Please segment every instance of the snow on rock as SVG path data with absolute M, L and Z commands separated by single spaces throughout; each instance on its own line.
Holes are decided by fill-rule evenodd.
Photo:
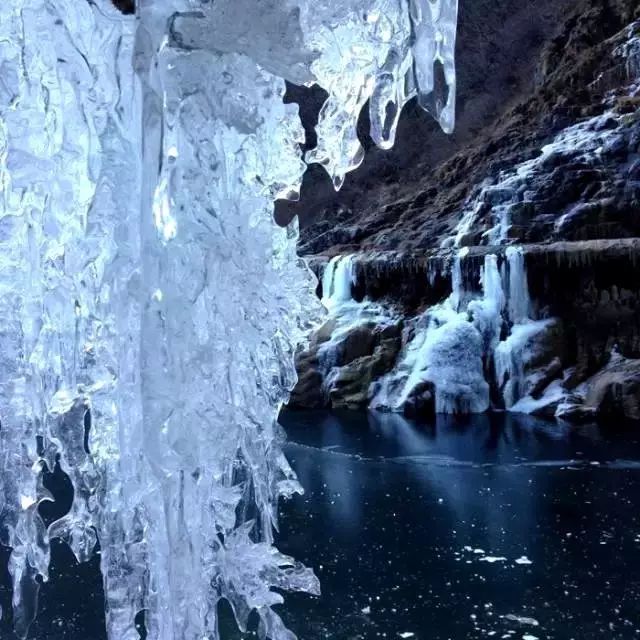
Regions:
M 530 198 L 534 196 L 553 166 L 561 161 L 572 161 L 588 166 L 597 166 L 608 145 L 616 140 L 618 133 L 612 123 L 621 123 L 625 117 L 611 110 L 577 123 L 559 132 L 554 139 L 540 149 L 539 155 L 499 174 L 496 178 L 489 178 L 477 188 L 465 205 L 453 235 L 442 242 L 443 248 L 463 247 L 472 228 L 482 228 L 481 220 L 487 218 L 488 228 L 483 233 L 479 243 L 491 246 L 508 244 L 513 241 L 511 232 L 514 224 L 518 223 L 518 216 L 532 207 L 534 203 Z M 562 234 L 573 224 L 576 217 L 582 214 L 584 203 L 580 203 L 557 218 L 555 225 L 556 232 Z M 636 56 L 630 54 L 629 65 L 635 64 Z

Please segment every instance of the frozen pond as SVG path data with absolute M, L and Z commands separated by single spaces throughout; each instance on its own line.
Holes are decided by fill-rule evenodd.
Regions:
M 616 438 L 592 426 L 570 431 L 528 418 L 509 416 L 478 417 L 457 422 L 443 419 L 434 425 L 418 426 L 392 415 L 287 413 L 281 417 L 291 440 L 287 453 L 308 492 L 284 508 L 281 548 L 317 569 L 323 586 L 322 600 L 296 599 L 297 609 L 285 617 L 303 639 L 410 638 L 429 640 L 497 638 L 578 640 L 640 638 L 640 448 L 636 431 L 615 424 Z
M 557 425 L 513 416 L 485 416 L 462 420 L 443 419 L 432 425 L 418 425 L 389 414 L 285 412 L 281 419 L 290 439 L 286 452 L 307 491 L 282 507 L 280 548 L 315 569 L 322 581 L 323 598 L 289 595 L 282 615 L 301 640 L 409 639 L 424 640 L 463 640 L 493 638 L 576 640 L 640 638 L 640 429 L 621 425 L 564 430 Z M 51 582 L 43 587 L 39 615 L 29 638 L 36 640 L 105 640 L 102 598 L 97 562 L 77 567 L 63 544 L 54 544 Z M 0 566 L 0 602 L 6 611 L 9 601 L 5 553 Z M 0 622 L 0 639 L 15 640 L 7 626 Z M 221 640 L 241 638 L 229 625 Z

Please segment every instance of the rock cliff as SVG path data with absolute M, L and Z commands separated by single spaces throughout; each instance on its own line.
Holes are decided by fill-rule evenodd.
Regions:
M 291 406 L 375 407 L 412 414 L 508 409 L 578 421 L 605 414 L 640 419 L 640 76 L 640 7 L 632 0 L 520 3 L 508 22 L 495 21 L 496 13 L 511 8 L 506 0 L 480 12 L 481 2 L 462 15 L 462 70 L 462 101 L 459 133 L 441 146 L 438 133 L 420 129 L 415 111 L 406 114 L 395 155 L 384 161 L 378 153 L 347 183 L 345 191 L 328 197 L 324 184 L 311 178 L 304 194 L 300 251 L 320 278 L 319 293 L 329 310 L 327 322 L 315 332 L 297 360 L 300 380 L 292 396 Z M 293 208 L 278 212 L 285 221 Z

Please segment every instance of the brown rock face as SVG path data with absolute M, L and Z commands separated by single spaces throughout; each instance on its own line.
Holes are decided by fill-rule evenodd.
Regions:
M 563 319 L 565 334 L 564 347 L 567 360 L 576 370 L 566 384 L 576 386 L 606 365 L 614 347 L 628 358 L 640 358 L 640 239 L 628 239 L 545 245 L 529 246 L 526 260 L 531 294 L 540 308 L 550 315 Z
M 317 330 L 310 335 L 309 342 L 305 347 L 300 349 L 296 355 L 296 369 L 298 373 L 298 381 L 291 394 L 289 402 L 289 407 L 306 408 L 321 408 L 327 405 L 324 388 L 324 380 L 327 370 L 319 358 L 319 351 L 331 338 L 332 333 L 335 329 L 335 320 L 329 319 Z
M 634 420 L 640 420 L 640 360 L 632 360 L 621 358 L 613 358 L 611 363 L 588 381 L 585 405 L 593 410 L 598 416 L 610 418 L 622 418 Z
M 603 101 L 608 92 L 627 83 L 630 70 L 623 59 L 612 55 L 616 40 L 625 38 L 624 28 L 640 15 L 636 0 L 586 0 L 580 3 L 522 3 L 496 2 L 485 8 L 485 17 L 463 14 L 460 30 L 462 103 L 458 131 L 452 139 L 442 138 L 437 131 L 422 131 L 417 113 L 408 111 L 394 153 L 384 156 L 389 164 L 382 167 L 366 166 L 339 195 L 318 187 L 305 189 L 297 211 L 302 215 L 301 253 L 306 254 L 327 253 L 332 254 L 363 250 L 422 250 L 438 246 L 458 222 L 467 200 L 476 196 L 484 184 L 498 181 L 500 173 L 540 154 L 540 148 L 568 126 L 606 111 Z M 511 193 L 497 193 L 497 202 L 487 202 L 477 224 L 469 232 L 464 244 L 479 244 L 484 221 L 490 218 L 502 195 L 513 208 L 514 239 L 529 242 L 638 236 L 637 216 L 628 215 L 638 204 L 637 184 L 628 181 L 638 143 L 637 125 L 629 120 L 602 155 L 583 162 L 579 154 L 563 153 L 549 159 L 544 172 L 530 185 L 525 183 L 513 203 Z M 519 78 L 512 87 L 498 92 L 491 80 L 466 73 L 466 65 L 475 67 L 477 75 L 490 71 L 492 56 Z M 521 23 L 528 20 L 539 37 L 528 41 L 516 28 L 517 40 L 501 31 L 512 25 L 495 14 L 502 12 Z M 480 115 L 467 113 L 469 95 L 489 96 L 490 107 Z M 622 95 L 612 105 L 620 112 L 635 113 L 634 101 Z M 482 36 L 487 50 L 473 44 L 472 24 Z M 555 230 L 555 221 L 575 208 L 563 229 Z M 473 55 L 465 63 L 466 47 Z M 531 198 L 523 198 L 524 192 L 531 192 Z
M 383 324 L 367 323 L 356 325 L 351 329 L 341 333 L 341 337 L 328 349 L 327 335 L 332 329 L 332 320 L 328 321 L 318 331 L 313 333 L 309 345 L 297 354 L 296 365 L 299 375 L 299 380 L 291 395 L 289 406 L 293 408 L 316 408 L 327 407 L 356 409 L 366 407 L 370 399 L 369 390 L 373 381 L 388 372 L 393 367 L 401 346 L 401 324 Z
M 391 370 L 396 360 L 401 346 L 398 333 L 389 336 L 389 332 L 387 337 L 380 340 L 370 353 L 354 360 L 339 369 L 336 374 L 330 378 L 329 404 L 335 408 L 360 409 L 368 406 L 370 399 L 370 389 L 373 382 Z

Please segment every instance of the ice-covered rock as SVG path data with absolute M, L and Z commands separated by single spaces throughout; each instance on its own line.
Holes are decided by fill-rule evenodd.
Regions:
M 640 360 L 622 357 L 615 349 L 607 365 L 578 387 L 572 396 L 565 399 L 556 412 L 556 416 L 568 422 L 582 422 L 599 416 L 611 418 L 634 420 L 640 420 Z
M 398 310 L 366 299 L 359 301 L 354 299 L 352 289 L 356 283 L 354 255 L 334 257 L 325 267 L 322 278 L 322 302 L 328 313 L 326 320 L 319 328 L 313 331 L 307 345 L 297 353 L 297 367 L 302 373 L 291 395 L 290 406 L 327 406 L 356 408 L 367 404 L 369 388 L 373 380 L 391 369 L 400 346 L 400 327 Z
M 621 416 L 635 420 L 640 420 L 640 361 L 625 358 L 614 352 L 608 365 L 585 383 L 585 404 L 601 414 L 613 416 Z
M 372 408 L 404 411 L 407 406 L 412 413 L 416 410 L 416 402 L 439 413 L 482 413 L 490 407 L 490 387 L 486 379 L 484 357 L 500 336 L 504 297 L 495 255 L 486 256 L 482 279 L 483 298 L 469 300 L 464 286 L 461 268 L 463 253 L 454 259 L 451 271 L 452 293 L 444 302 L 429 308 L 414 323 L 413 338 L 406 343 L 393 370 L 372 386 Z M 424 392 L 433 397 L 433 404 L 425 402 Z
M 605 206 L 601 199 L 591 198 L 584 200 L 580 198 L 582 185 L 605 178 L 606 154 L 615 141 L 621 142 L 625 153 L 627 146 L 617 129 L 624 121 L 624 116 L 611 110 L 562 129 L 534 158 L 500 172 L 496 178 L 489 178 L 477 189 L 465 204 L 453 235 L 442 242 L 443 247 L 465 246 L 471 237 L 480 243 L 492 246 L 506 244 L 514 239 L 522 239 L 523 231 L 536 225 L 547 225 L 546 233 L 551 236 L 570 237 L 574 228 L 585 226 L 585 203 L 593 208 Z M 480 235 L 478 229 L 484 229 Z
M 530 321 L 513 325 L 509 336 L 497 345 L 495 352 L 495 366 L 497 383 L 501 391 L 506 409 L 511 409 L 522 398 L 530 394 L 539 378 L 539 367 L 548 363 L 555 355 L 555 351 L 548 352 L 558 346 L 558 341 L 551 338 L 552 333 L 557 330 L 557 322 L 553 319 Z

